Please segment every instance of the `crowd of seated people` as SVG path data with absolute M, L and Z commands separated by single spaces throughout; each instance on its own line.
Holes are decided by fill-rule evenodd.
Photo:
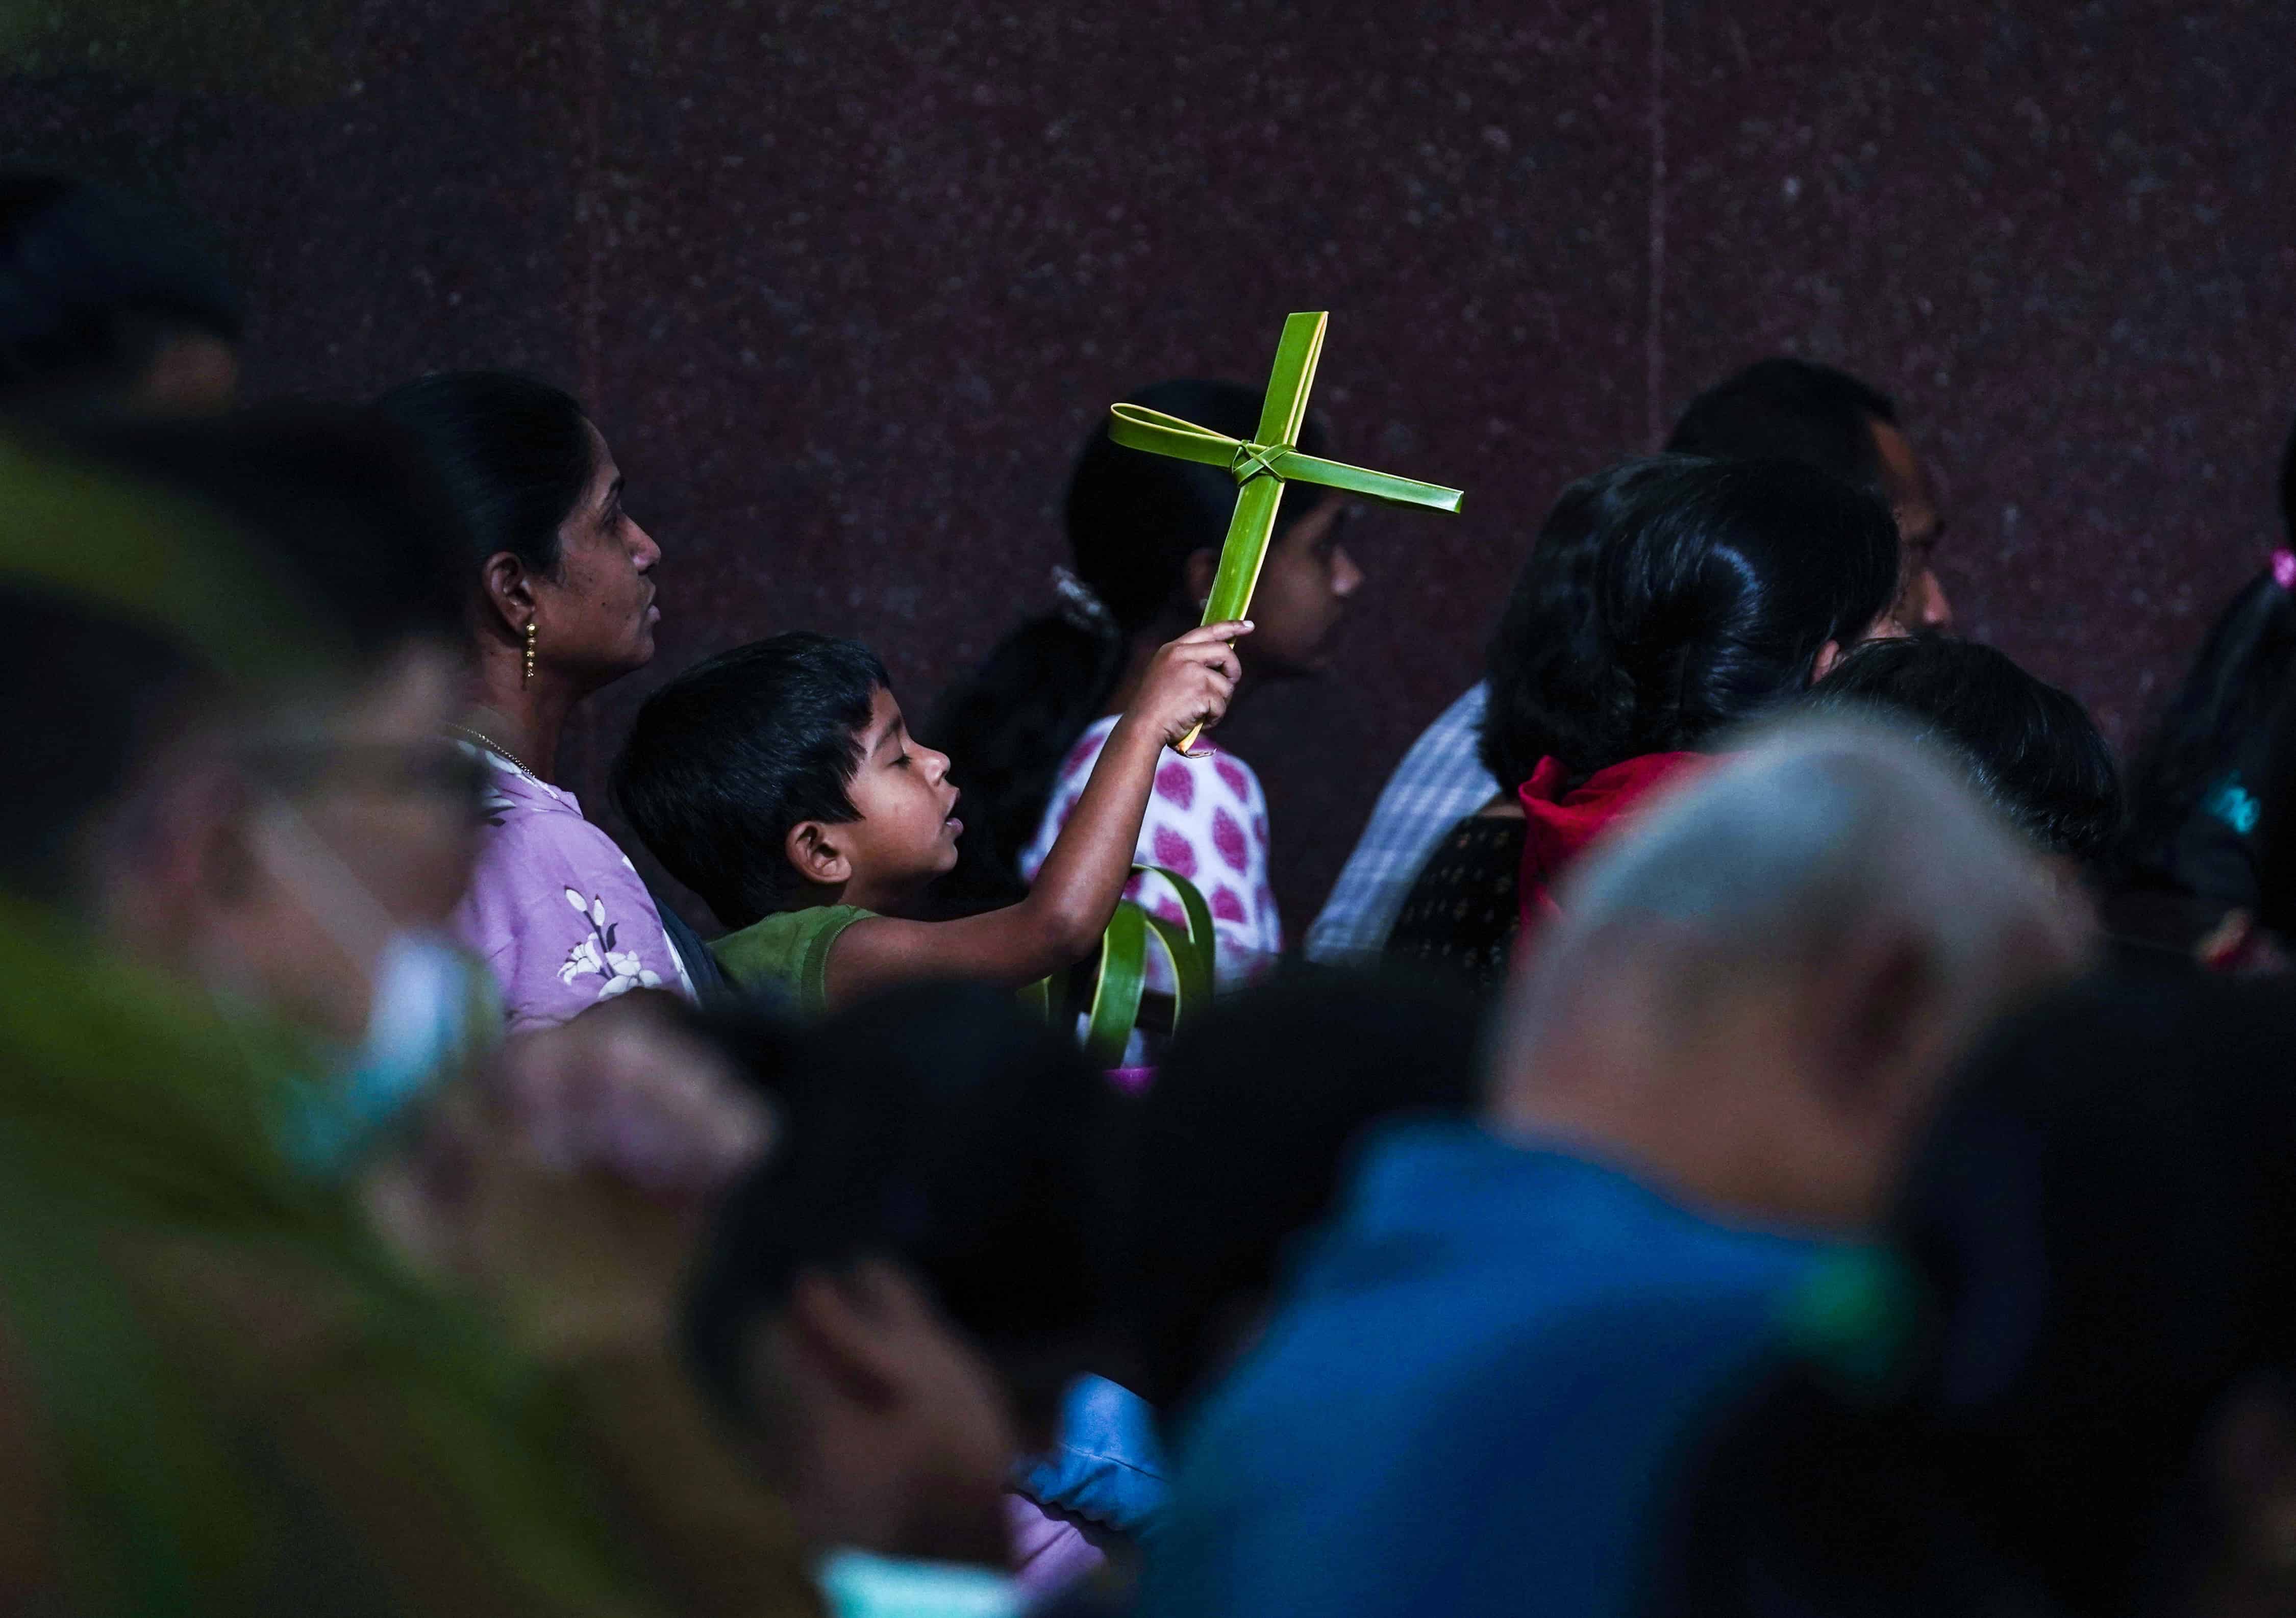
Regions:
M 593 408 L 550 382 L 453 356 L 359 400 L 235 403 L 243 308 L 182 221 L 63 175 L 0 176 L 0 625 L 12 652 L 0 817 L 0 1600 L 26 1614 L 1108 1615 L 2213 1618 L 2296 1609 L 2296 444 L 2279 476 L 2292 532 L 2219 618 L 2126 771 L 2077 699 L 1951 628 L 1930 479 L 1885 393 L 1808 361 L 1766 359 L 1698 396 L 1661 452 L 1572 470 L 1485 640 L 1486 674 L 1403 757 L 1324 911 L 1292 950 L 1271 891 L 1267 794 L 1242 759 L 1176 748 L 1271 681 L 1311 675 L 1362 582 L 1337 498 L 1286 503 L 1248 619 L 1201 625 L 1234 479 L 1090 437 L 1073 468 L 1056 595 L 932 705 L 904 708 L 880 656 L 830 623 L 736 645 L 659 683 L 612 749 L 614 807 L 706 915 L 659 895 L 561 775 L 580 704 L 651 663 L 679 536 L 651 535 Z M 1206 954 L 1207 1003 L 1184 1001 L 1193 957 L 1149 953 L 1120 1065 L 1090 1058 L 1056 984 L 1101 985 L 1141 916 Z M 1252 389 L 1193 380 L 1141 388 L 1135 402 L 1242 435 L 1259 414 Z

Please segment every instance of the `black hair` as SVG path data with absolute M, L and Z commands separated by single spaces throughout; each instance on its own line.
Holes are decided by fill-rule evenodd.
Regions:
M 2296 596 L 2280 585 L 2268 568 L 2250 581 L 2219 615 L 2137 753 L 2131 774 L 2130 813 L 2126 854 L 2129 879 L 2136 884 L 2195 891 L 2222 887 L 2221 880 L 2192 869 L 2181 833 L 2205 808 L 2207 800 L 2231 782 L 2253 794 L 2261 784 L 2251 778 L 2234 783 L 2234 776 L 2253 777 L 2271 712 L 2296 665 Z M 2246 893 L 2221 895 L 2228 903 L 2244 900 Z
M 754 1418 L 744 1384 L 745 1345 L 755 1325 L 781 1309 L 799 1272 L 881 1257 L 905 1264 L 950 1321 L 1004 1368 L 1034 1361 L 1093 1331 L 1102 1317 L 1087 1229 L 1112 1096 L 1069 1038 L 1026 1015 L 1009 994 L 976 985 L 908 985 L 857 1002 L 789 1041 L 768 1041 L 760 1081 L 777 1097 L 784 1125 L 778 1146 L 726 1196 L 685 1291 L 682 1336 L 697 1380 L 721 1413 L 738 1423 Z
M 652 694 L 641 707 L 611 777 L 615 801 L 638 836 L 671 874 L 698 895 L 728 928 L 743 927 L 787 905 L 800 890 L 800 878 L 785 849 L 790 829 L 810 820 L 840 824 L 859 818 L 849 797 L 876 691 L 890 684 L 880 658 L 859 641 L 793 631 L 729 650 L 696 666 Z
M 1975 791 L 2037 846 L 2093 865 L 2112 853 L 2121 826 L 2118 774 L 2109 745 L 2077 698 L 2035 677 L 1994 648 L 1940 634 L 1873 641 L 1851 651 L 1812 690 L 1804 705 L 1820 713 L 1874 708 L 1906 722 L 1959 763 Z
M 130 482 L 188 501 L 220 520 L 247 544 L 258 568 L 323 625 L 358 671 L 373 671 L 413 641 L 459 646 L 461 528 L 424 469 L 389 427 L 364 412 L 306 405 L 276 405 L 202 421 L 118 423 L 46 435 L 48 445 Z M 12 782 L 0 823 L 0 884 L 45 903 L 68 899 L 79 873 L 77 844 L 91 817 L 127 786 L 140 760 L 221 689 L 206 658 L 165 625 L 53 595 L 30 584 L 0 589 L 0 642 L 12 650 L 1 693 L 11 718 L 0 730 L 0 772 Z
M 243 304 L 229 278 L 179 218 L 151 202 L 49 170 L 0 170 L 0 397 L 35 398 L 111 394 L 132 388 L 146 372 L 160 343 L 171 335 L 192 331 L 236 343 L 243 330 Z
M 469 529 L 476 560 L 507 552 L 537 572 L 555 576 L 561 562 L 560 531 L 598 469 L 586 412 L 576 397 L 546 381 L 511 372 L 468 371 L 430 374 L 390 390 L 376 408 L 408 434 L 431 462 Z
M 2296 427 L 2292 427 L 2281 463 L 2279 481 L 2279 501 L 2287 543 L 2296 547 Z
M 157 629 L 73 601 L 12 585 L 0 587 L 0 641 L 10 648 L 0 694 L 12 717 L 0 730 L 0 767 L 12 785 L 0 797 L 0 887 L 38 903 L 58 903 L 70 899 L 81 873 L 81 838 L 93 815 L 127 788 L 137 765 L 208 693 L 208 678 L 189 650 Z
M 1697 749 L 1716 733 L 1803 691 L 1825 643 L 1852 644 L 1886 609 L 1896 593 L 1899 554 L 1895 523 L 1879 496 L 1804 463 L 1660 456 L 1626 462 L 1570 486 L 1557 502 L 1504 610 L 1487 652 L 1488 703 L 1481 737 L 1482 759 L 1505 788 L 1519 786 L 1546 756 L 1561 759 L 1575 780 L 1644 753 Z
M 1126 448 L 1109 439 L 1104 419 L 1094 426 L 1074 464 L 1064 515 L 1075 575 L 1099 603 L 1031 617 L 1003 639 L 980 666 L 952 687 L 935 711 L 931 735 L 951 759 L 950 775 L 967 796 L 968 848 L 977 829 L 994 864 L 1006 868 L 1034 838 L 1061 763 L 1073 743 L 1104 710 L 1126 666 L 1133 635 L 1168 619 L 1193 618 L 1184 580 L 1189 555 L 1222 545 L 1235 502 L 1235 480 L 1223 469 Z M 1127 400 L 1248 441 L 1255 435 L 1263 401 L 1261 391 L 1226 381 L 1169 380 L 1142 388 Z M 1321 504 L 1312 490 L 1289 492 L 1275 519 L 1278 535 Z M 1299 446 L 1308 454 L 1328 454 L 1324 429 L 1312 415 L 1302 428 Z
M 1655 1559 L 1653 1618 L 1797 1611 L 1847 1614 L 2047 1612 L 2132 1614 L 2184 1610 L 2214 1509 L 2200 1447 L 2226 1393 L 2259 1376 L 2296 1388 L 2296 1179 L 2284 1146 L 2296 1123 L 2287 1075 L 2296 1011 L 2284 993 L 2188 971 L 2122 970 L 2062 990 L 1990 1034 L 1951 1087 L 1906 1175 L 1887 1232 L 1923 1299 L 1893 1371 L 1879 1385 L 1855 1385 L 1817 1367 L 1783 1371 L 1729 1419 L 1687 1475 L 1673 1545 Z
M 343 641 L 360 666 L 375 667 L 412 640 L 427 639 L 460 647 L 468 529 L 431 468 L 397 427 L 369 409 L 291 400 L 197 421 L 125 421 L 84 427 L 61 434 L 62 442 L 134 480 L 202 504 L 242 535 Z
M 1836 368 L 1792 357 L 1775 356 L 1759 361 L 1699 395 L 1683 413 L 1664 447 L 1669 453 L 1726 459 L 1784 459 L 1815 466 L 1863 486 L 1876 487 L 1882 472 L 1872 424 L 1898 422 L 1896 407 L 1888 395 Z
M 2255 835 L 2257 919 L 2285 940 L 2296 939 L 2296 675 L 2286 680 L 2267 729 L 2261 781 L 2258 785 L 2259 815 Z
M 1365 1132 L 1376 1122 L 1403 1115 L 1464 1115 L 1471 1104 L 1480 1017 L 1472 1001 L 1444 985 L 1343 969 L 1293 968 L 1274 981 L 1225 999 L 1175 1040 L 1134 1118 L 1111 1222 L 1111 1291 L 1126 1298 L 1143 1373 L 1139 1392 L 1167 1410 L 1201 1385 L 1235 1344 L 1229 1337 L 1265 1301 L 1294 1241 L 1329 1210 Z

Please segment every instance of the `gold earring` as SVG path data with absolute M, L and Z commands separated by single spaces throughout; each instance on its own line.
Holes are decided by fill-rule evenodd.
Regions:
M 535 675 L 537 626 L 537 620 L 529 619 L 524 629 L 523 673 L 524 682 L 530 683 Z

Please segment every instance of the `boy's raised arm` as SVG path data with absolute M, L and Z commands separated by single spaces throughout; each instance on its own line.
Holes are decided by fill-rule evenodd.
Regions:
M 1212 725 L 1226 713 L 1241 667 L 1231 642 L 1251 631 L 1250 622 L 1230 621 L 1195 628 L 1159 650 L 1131 705 L 1119 720 L 1025 900 L 1004 909 L 953 921 L 922 922 L 874 916 L 855 922 L 835 941 L 827 963 L 826 990 L 833 1003 L 896 981 L 931 976 L 981 979 L 1018 988 L 1077 963 L 1098 944 L 1129 877 L 1139 832 L 1163 750 L 1196 727 Z

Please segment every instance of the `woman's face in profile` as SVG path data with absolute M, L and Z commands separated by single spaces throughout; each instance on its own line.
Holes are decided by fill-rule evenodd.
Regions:
M 655 650 L 654 627 L 660 617 L 652 573 L 660 556 L 659 546 L 623 508 L 623 477 L 603 437 L 589 426 L 594 463 L 590 481 L 560 527 L 560 564 L 555 576 L 536 578 L 537 658 L 554 665 L 610 678 L 633 671 L 650 661 Z

